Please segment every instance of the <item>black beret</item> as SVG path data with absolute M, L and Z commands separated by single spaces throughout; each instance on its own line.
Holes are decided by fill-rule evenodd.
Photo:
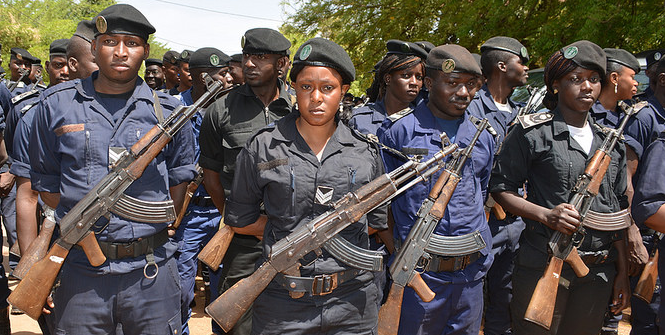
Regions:
M 190 69 L 195 68 L 218 68 L 227 67 L 228 63 L 231 59 L 230 57 L 221 51 L 215 48 L 209 47 L 199 49 L 192 54 L 189 63 Z
M 163 64 L 162 60 L 153 58 L 149 58 L 145 60 L 145 65 L 146 67 L 154 65 L 160 66 L 160 68 Z
M 252 54 L 262 54 L 266 53 L 287 55 L 287 51 L 291 46 L 291 42 L 279 32 L 275 30 L 267 28 L 256 28 L 246 31 L 241 40 L 241 45 L 243 53 Z
M 481 53 L 490 50 L 499 50 L 509 52 L 514 54 L 520 57 L 523 63 L 527 63 L 529 60 L 529 55 L 527 50 L 525 46 L 521 44 L 518 40 L 510 37 L 500 36 L 496 36 L 489 39 L 482 45 L 480 49 Z
M 447 44 L 436 47 L 430 51 L 426 61 L 426 67 L 445 72 L 443 73 L 460 72 L 464 72 L 478 75 L 482 74 L 479 66 L 474 58 L 468 50 L 461 46 L 453 44 Z
M 169 63 L 173 65 L 176 65 L 179 57 L 181 55 L 177 52 L 172 50 L 168 50 L 163 56 L 163 63 Z
M 142 13 L 132 6 L 127 4 L 117 4 L 108 7 L 100 12 L 95 18 L 95 37 L 101 34 L 123 34 L 139 36 L 147 41 L 150 34 L 154 34 L 155 28 L 149 22 Z
M 434 47 L 435 49 L 435 45 L 432 43 L 428 41 L 418 41 L 414 43 L 416 44 L 426 51 L 428 54 Z
M 561 49 L 564 58 L 571 60 L 577 65 L 584 68 L 598 71 L 601 76 L 605 76 L 606 72 L 606 65 L 607 61 L 605 53 L 602 48 L 592 42 L 585 40 L 579 40 Z
M 31 63 L 31 65 L 36 65 L 41 66 L 41 59 L 40 59 L 35 56 L 30 55 L 30 56 L 23 57 Z
M 646 65 L 648 69 L 651 65 L 658 63 L 665 53 L 665 50 L 661 49 L 656 49 L 658 50 L 652 50 L 646 57 Z
M 397 54 L 417 56 L 426 60 L 428 52 L 426 51 L 415 43 L 411 42 L 407 42 L 399 40 L 392 39 L 387 41 L 386 46 L 387 50 L 388 50 L 387 54 Z
M 476 53 L 472 53 L 472 55 L 475 61 L 477 62 L 478 66 L 482 68 L 481 61 L 481 55 Z
M 243 55 L 241 54 L 234 54 L 230 56 L 231 60 L 230 61 L 241 63 L 242 63 Z
M 69 39 L 58 39 L 56 40 L 55 40 L 50 44 L 49 53 L 50 56 L 63 56 L 63 58 L 66 54 L 67 47 L 69 43 Z
M 602 50 L 604 50 L 607 58 L 607 62 L 613 62 L 629 68 L 635 71 L 635 73 L 640 73 L 640 65 L 638 59 L 633 55 L 629 52 L 625 50 L 616 48 L 606 48 Z
M 179 62 L 189 63 L 190 61 L 191 56 L 194 52 L 192 50 L 188 50 L 186 49 L 181 52 L 178 57 L 177 60 Z
M 78 23 L 76 31 L 73 36 L 77 36 L 89 42 L 91 42 L 95 35 L 94 30 L 94 22 L 90 20 L 83 20 Z
M 340 46 L 334 42 L 320 37 L 315 37 L 305 42 L 299 47 L 294 56 L 293 68 L 304 66 L 320 66 L 332 68 L 339 72 L 342 78 L 344 83 L 349 83 L 355 79 L 355 68 L 352 61 L 346 51 Z M 298 71 L 291 71 L 290 79 L 295 82 Z
M 30 61 L 34 58 L 32 56 L 27 50 L 20 48 L 14 47 L 16 48 L 11 48 L 10 51 L 11 56 L 20 60 L 26 59 L 26 60 Z

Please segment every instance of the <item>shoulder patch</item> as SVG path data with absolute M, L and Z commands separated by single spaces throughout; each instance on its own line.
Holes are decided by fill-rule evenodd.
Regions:
M 387 119 L 394 123 L 405 116 L 406 116 L 412 113 L 413 111 L 413 109 L 409 107 L 406 108 L 391 115 L 387 117 Z
M 15 96 L 11 99 L 12 104 L 14 104 L 14 105 L 23 100 L 29 97 L 39 94 L 39 92 L 37 89 L 34 89 L 30 90 Z
M 520 123 L 524 129 L 526 129 L 552 120 L 554 115 L 549 112 L 542 112 L 538 113 L 523 115 L 517 117 Z

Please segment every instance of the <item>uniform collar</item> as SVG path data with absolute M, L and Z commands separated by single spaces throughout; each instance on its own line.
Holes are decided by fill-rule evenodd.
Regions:
M 418 122 L 415 123 L 414 130 L 422 133 L 433 134 L 432 140 L 438 143 L 442 143 L 439 135 L 443 131 L 438 128 L 439 124 L 435 117 L 429 108 L 426 103 L 420 103 L 413 113 Z M 468 120 L 468 113 L 463 113 L 463 120 L 458 129 L 455 139 L 455 143 L 459 143 L 468 144 L 472 138 L 476 130 L 476 129 L 472 122 Z
M 387 113 L 384 100 L 379 100 L 374 103 L 370 108 L 372 112 L 372 121 L 378 122 L 382 122 L 387 117 Z
M 290 98 L 291 98 L 290 94 L 289 94 L 286 86 L 282 80 L 278 79 L 277 81 L 278 91 L 279 89 L 279 94 L 278 101 L 279 99 L 283 99 L 286 101 L 290 103 L 291 102 Z M 245 83 L 238 88 L 238 92 L 243 95 L 251 97 L 255 97 L 256 96 L 249 85 Z
M 75 87 L 78 93 L 87 99 L 94 100 L 95 92 L 94 84 L 94 80 L 99 76 L 99 70 L 93 72 L 92 75 L 76 83 Z M 129 100 L 135 99 L 139 100 L 140 99 L 147 100 L 152 102 L 154 98 L 151 90 L 149 86 L 139 77 L 137 77 L 134 90 L 132 95 Z
M 649 95 L 648 101 L 653 107 L 653 108 L 658 115 L 662 118 L 660 119 L 665 119 L 665 111 L 660 103 L 653 93 L 650 97 Z
M 590 115 L 593 116 L 594 121 L 598 121 L 598 123 L 609 126 L 616 127 L 619 123 L 619 114 L 613 111 L 607 109 L 601 104 L 599 100 L 597 100 L 592 107 L 590 111 Z
M 276 127 L 278 131 L 274 133 L 273 138 L 280 141 L 287 142 L 294 142 L 300 135 L 298 132 L 296 125 L 296 119 L 300 116 L 299 111 L 293 108 L 292 112 L 276 122 Z M 328 146 L 340 146 L 338 145 L 347 146 L 352 146 L 356 143 L 352 140 L 354 136 L 349 128 L 337 120 L 337 128 L 328 142 L 325 151 L 328 151 Z M 338 143 L 339 145 L 333 144 Z
M 586 155 L 586 153 L 576 141 L 572 139 L 567 125 L 558 107 L 552 111 L 553 115 L 553 134 L 555 137 L 559 135 L 565 136 L 569 144 L 569 148 L 578 150 Z M 589 122 L 594 138 L 591 149 L 590 154 L 593 154 L 599 145 L 598 141 L 595 140 L 602 132 L 592 116 L 590 111 L 587 116 L 587 122 Z

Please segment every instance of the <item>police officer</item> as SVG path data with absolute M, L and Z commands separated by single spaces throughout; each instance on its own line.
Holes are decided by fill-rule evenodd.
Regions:
M 243 72 L 246 83 L 224 97 L 216 101 L 208 108 L 202 124 L 200 136 L 201 155 L 199 162 L 204 172 L 204 184 L 220 213 L 223 213 L 225 199 L 230 194 L 235 168 L 236 157 L 242 148 L 255 132 L 289 113 L 292 105 L 292 98 L 286 91 L 284 83 L 278 79 L 280 69 L 284 67 L 286 54 L 291 44 L 282 34 L 275 30 L 264 28 L 255 28 L 247 31 L 242 38 L 243 56 Z M 250 275 L 254 270 L 254 265 L 262 253 L 260 240 L 251 234 L 235 234 L 223 261 L 221 291 L 223 292 L 241 279 Z M 248 334 L 251 330 L 251 310 L 234 327 L 233 334 Z
M 69 74 L 66 56 L 66 50 L 69 43 L 69 39 L 57 39 L 51 43 L 49 50 L 49 60 L 45 64 L 47 73 L 49 77 L 49 86 L 51 86 L 69 80 Z
M 177 61 L 177 65 L 179 70 L 178 75 L 179 80 L 179 84 L 176 90 L 181 93 L 191 88 L 192 84 L 192 78 L 189 69 L 189 64 L 190 58 L 193 52 L 194 51 L 188 50 L 184 50 L 179 56 Z
M 163 56 L 162 62 L 163 62 L 162 67 L 165 79 L 165 88 L 169 94 L 174 95 L 178 95 L 177 87 L 179 83 L 179 79 L 178 75 L 179 71 L 178 62 L 179 53 L 173 50 L 168 50 Z
M 150 58 L 145 61 L 145 67 L 144 78 L 149 87 L 155 90 L 159 90 L 164 88 L 164 75 L 162 71 L 162 61 L 158 59 Z
M 509 132 L 497 157 L 490 183 L 490 190 L 495 199 L 508 211 L 524 218 L 526 226 L 520 240 L 520 247 L 513 276 L 513 294 L 511 309 L 513 334 L 599 334 L 608 300 L 613 299 L 612 313 L 618 313 L 627 306 L 629 293 L 625 247 L 622 231 L 601 231 L 588 228 L 583 242 L 578 248 L 580 256 L 591 271 L 586 277 L 577 277 L 568 264 L 564 265 L 561 274 L 563 284 L 559 285 L 551 328 L 549 330 L 523 319 L 537 282 L 543 274 L 549 259 L 548 242 L 555 230 L 570 236 L 579 224 L 579 213 L 568 202 L 572 196 L 571 190 L 605 137 L 605 133 L 594 122 L 588 112 L 599 95 L 606 67 L 606 57 L 603 49 L 588 41 L 578 41 L 559 50 L 551 56 L 544 70 L 547 89 L 544 105 L 552 111 L 521 116 L 517 125 Z M 627 208 L 625 158 L 623 147 L 618 144 L 611 153 L 611 161 L 590 209 L 602 213 L 612 213 Z M 528 181 L 527 199 L 517 194 L 517 190 Z
M 169 96 L 152 90 L 137 76 L 142 63 L 149 55 L 148 36 L 156 31 L 140 12 L 130 5 L 118 4 L 106 8 L 95 17 L 95 38 L 90 48 L 100 69 L 86 79 L 68 82 L 46 89 L 35 112 L 29 150 L 32 187 L 39 192 L 46 205 L 55 208 L 55 220 L 59 220 L 107 174 L 118 152 L 127 149 L 176 108 L 179 102 Z M 173 256 L 178 245 L 168 239 L 167 224 L 144 223 L 111 214 L 109 219 L 103 218 L 95 228 L 96 238 L 107 260 L 99 267 L 92 267 L 81 249 L 73 248 L 64 262 L 60 274 L 60 284 L 53 294 L 55 333 L 88 334 L 112 334 L 119 326 L 124 334 L 175 334 L 181 330 L 180 311 L 180 291 L 176 261 Z M 127 189 L 126 194 L 144 201 L 163 201 L 173 198 L 177 209 L 182 200 L 187 183 L 195 175 L 192 125 L 185 124 L 163 151 L 149 165 L 140 178 Z
M 30 73 L 28 77 L 31 84 L 27 86 L 25 90 L 29 90 L 33 88 L 38 88 L 36 89 L 42 90 L 46 88 L 46 86 L 43 80 L 43 76 L 44 68 L 41 64 L 42 60 L 33 56 L 28 58 L 31 64 L 31 69 Z
M 653 95 L 654 91 L 654 87 L 656 86 L 657 76 L 655 72 L 655 66 L 659 61 L 665 53 L 665 49 L 657 49 L 655 50 L 650 50 L 645 57 L 646 63 L 645 75 L 649 78 L 649 84 L 645 91 L 634 96 L 635 99 L 639 101 L 644 101 L 648 99 Z
M 94 33 L 93 29 L 94 23 L 89 20 L 83 20 L 78 23 L 76 31 L 70 39 L 69 45 L 67 47 L 67 61 L 70 79 L 83 79 L 89 77 L 94 71 L 98 70 L 95 60 L 90 50 L 91 43 L 94 38 Z
M 445 214 L 433 232 L 438 235 L 455 236 L 478 232 L 486 244 L 485 248 L 469 254 L 451 258 L 435 255 L 421 277 L 436 294 L 435 299 L 428 303 L 422 301 L 411 288 L 405 288 L 399 330 L 399 334 L 445 334 L 453 331 L 457 334 L 479 334 L 483 305 L 483 279 L 492 261 L 491 250 L 491 234 L 485 218 L 483 205 L 491 168 L 495 140 L 489 132 L 483 132 L 476 143 L 472 155 L 463 168 L 462 177 L 447 206 Z M 379 137 L 382 143 L 397 150 L 425 152 L 425 160 L 443 147 L 439 135 L 444 131 L 452 141 L 463 147 L 467 146 L 477 130 L 466 110 L 478 88 L 481 71 L 469 51 L 458 45 L 447 44 L 431 49 L 425 64 L 426 71 L 425 84 L 429 91 L 429 102 L 419 104 L 412 113 L 390 116 L 386 121 L 391 123 Z M 391 208 L 395 222 L 394 237 L 402 243 L 409 233 L 419 209 L 441 172 L 432 177 L 429 183 L 421 183 L 411 188 L 392 201 Z M 404 163 L 395 156 L 384 154 L 386 171 L 390 171 Z
M 511 100 L 510 96 L 515 88 L 526 84 L 528 77 L 528 66 L 529 56 L 526 47 L 514 38 L 502 36 L 496 36 L 487 40 L 481 47 L 480 63 L 486 82 L 477 93 L 467 110 L 472 115 L 481 119 L 487 118 L 498 135 L 496 148 L 499 148 L 508 130 L 518 113 L 519 105 Z M 485 314 L 484 333 L 489 335 L 510 333 L 510 314 L 509 305 L 511 298 L 511 280 L 514 264 L 514 259 L 519 248 L 519 237 L 524 227 L 524 222 L 520 217 L 512 215 L 500 219 L 492 212 L 489 218 L 489 224 L 492 234 L 492 253 L 494 257 L 494 261 L 486 276 L 488 305 Z
M 244 84 L 244 79 L 242 69 L 242 62 L 243 54 L 235 54 L 231 56 L 231 60 L 229 63 L 229 72 L 232 76 L 234 85 L 240 85 Z
M 295 87 L 298 109 L 256 134 L 238 156 L 236 169 L 247 173 L 236 173 L 224 220 L 238 232 L 260 234 L 263 238 L 264 250 L 269 250 L 274 243 L 329 209 L 333 203 L 347 193 L 358 189 L 383 173 L 382 163 L 377 148 L 356 135 L 337 118 L 341 101 L 355 75 L 353 63 L 345 51 L 334 42 L 321 38 L 314 38 L 303 43 L 295 54 L 290 77 Z M 325 252 L 318 257 L 312 253 L 301 260 L 300 276 L 287 277 L 279 273 L 254 302 L 253 334 L 375 334 L 378 314 L 377 290 L 371 273 L 352 268 Z M 341 232 L 342 238 L 360 247 L 368 248 L 368 226 L 378 229 L 387 228 L 385 206 L 381 206 Z M 337 288 L 324 292 L 312 291 L 313 276 L 336 278 Z M 295 299 L 289 296 L 291 281 L 311 289 L 302 297 Z M 267 220 L 261 214 L 260 202 L 264 204 Z M 265 251 L 263 261 L 269 256 Z
M 423 85 L 424 69 L 423 63 L 428 54 L 423 49 L 414 43 L 397 40 L 389 40 L 386 44 L 388 52 L 378 64 L 372 85 L 367 91 L 370 103 L 355 110 L 349 122 L 350 126 L 365 134 L 376 134 L 386 117 L 408 108 L 415 108 L 414 101 L 417 97 Z
M 193 195 L 184 217 L 175 234 L 175 239 L 179 244 L 177 258 L 181 284 L 181 304 L 183 327 L 182 334 L 189 334 L 188 321 L 191 315 L 190 305 L 194 299 L 195 278 L 197 271 L 197 257 L 199 253 L 217 231 L 221 216 L 204 187 L 200 185 Z M 230 58 L 218 49 L 207 47 L 195 51 L 191 56 L 189 66 L 193 80 L 192 88 L 182 93 L 180 98 L 184 105 L 190 105 L 201 97 L 206 91 L 206 85 L 202 76 L 205 72 L 213 79 L 222 81 L 226 87 L 230 87 L 231 78 L 228 72 L 228 62 Z M 205 112 L 205 107 L 191 119 L 195 137 L 195 154 L 198 161 L 200 151 L 198 137 Z M 221 270 L 209 273 L 210 285 L 214 288 L 211 293 L 210 299 L 214 300 L 218 295 L 218 286 Z M 213 328 L 217 325 L 213 321 Z

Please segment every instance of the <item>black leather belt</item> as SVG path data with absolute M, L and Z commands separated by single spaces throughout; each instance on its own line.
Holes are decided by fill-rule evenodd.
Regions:
M 330 293 L 341 284 L 355 278 L 360 274 L 362 270 L 355 269 L 353 270 L 343 271 L 331 274 L 318 275 L 314 277 L 298 277 L 285 275 L 280 273 L 275 277 L 276 281 L 290 292 L 303 293 L 308 293 L 313 296 L 318 295 L 325 295 Z
M 479 251 L 477 252 L 462 256 L 446 257 L 437 255 L 433 255 L 431 260 L 429 262 L 426 270 L 434 272 L 452 272 L 456 271 L 463 270 L 469 265 L 473 263 L 477 260 L 483 256 Z
M 127 243 L 106 242 L 98 241 L 101 250 L 108 259 L 112 259 L 135 258 L 147 254 L 156 248 L 161 246 L 169 240 L 167 229 L 165 229 L 152 236 Z
M 589 252 L 579 252 L 580 257 L 585 264 L 587 265 L 591 265 L 602 264 L 608 261 L 609 251 L 610 250 L 601 250 L 603 251 Z
M 211 197 L 209 196 L 193 196 L 190 202 L 190 204 L 192 204 L 201 207 L 215 207 L 215 205 Z

